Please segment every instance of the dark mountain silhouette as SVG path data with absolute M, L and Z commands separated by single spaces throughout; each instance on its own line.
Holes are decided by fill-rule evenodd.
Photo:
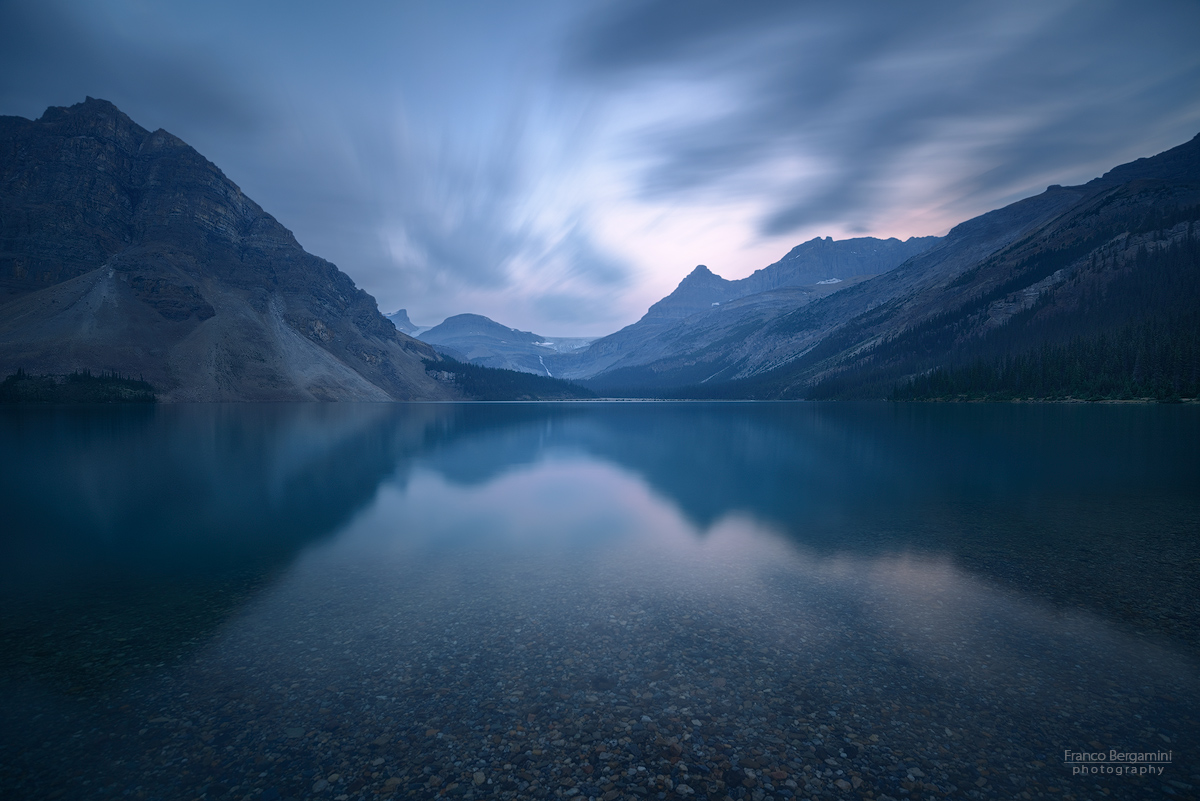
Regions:
M 432 348 L 401 333 L 380 314 L 373 299 L 333 265 L 304 251 L 290 232 L 245 195 L 219 169 L 178 138 L 162 130 L 148 132 L 107 101 L 90 99 L 72 107 L 52 107 L 38 120 L 0 116 L 0 373 L 64 374 L 82 370 L 111 371 L 146 379 L 164 400 L 379 400 L 457 397 L 452 386 L 427 374 L 423 360 L 438 359 Z

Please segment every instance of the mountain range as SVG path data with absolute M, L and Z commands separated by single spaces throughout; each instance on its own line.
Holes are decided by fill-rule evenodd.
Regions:
M 579 380 L 601 394 L 629 396 L 747 398 L 1171 398 L 1200 396 L 1200 146 L 1200 136 L 1156 156 L 1138 159 L 1081 186 L 1050 186 L 1046 191 L 959 224 L 941 239 L 812 241 L 798 247 L 780 261 L 740 281 L 726 281 L 700 265 L 636 323 L 579 351 L 546 360 L 557 375 Z
M 567 353 L 546 353 L 535 337 L 473 315 L 452 318 L 443 325 L 456 330 L 470 317 L 471 342 L 429 331 L 423 338 L 478 364 L 494 363 L 502 352 L 506 366 L 573 379 L 603 395 L 704 398 L 1074 398 L 1197 397 L 1200 393 L 1200 246 L 1195 229 L 1200 219 L 1200 136 L 1165 153 L 1124 164 L 1081 186 L 1050 186 L 1046 191 L 959 224 L 943 238 L 812 240 L 796 247 L 781 260 L 741 280 L 729 281 L 699 265 L 635 324 Z
M 934 245 L 936 237 L 909 238 L 909 240 L 862 238 L 839 241 L 819 237 L 794 248 L 779 261 L 743 279 L 729 281 L 714 274 L 704 265 L 697 266 L 671 294 L 654 304 L 638 322 L 604 338 L 554 338 L 510 328 L 481 315 L 467 314 L 452 316 L 431 329 L 421 329 L 413 334 L 450 357 L 480 365 L 576 379 L 589 379 L 607 371 L 652 360 L 685 341 L 701 338 L 711 326 L 746 326 L 751 316 L 782 308 L 794 308 L 896 267 L 905 259 Z M 397 327 L 404 331 L 411 323 L 397 311 Z
M 810 240 L 743 280 L 725 280 L 701 264 L 638 321 L 606 337 L 556 339 L 507 327 L 479 315 L 459 314 L 430 329 L 415 327 L 403 309 L 384 317 L 372 298 L 333 265 L 304 251 L 292 235 L 200 154 L 167 131 L 143 129 L 107 101 L 89 99 L 72 107 L 52 107 L 38 120 L 0 116 L 0 375 L 104 372 L 145 379 L 164 400 L 388 400 L 499 397 L 566 397 L 584 394 L 548 377 L 572 378 L 599 394 L 629 396 L 762 398 L 1189 397 L 1200 395 L 1200 255 L 1195 225 L 1200 219 L 1200 139 L 1118 167 L 1083 186 L 1060 186 L 966 221 L 941 238 Z M 489 367 L 534 374 L 521 379 Z
M 817 238 L 796 247 L 779 261 L 743 279 L 730 281 L 713 274 L 704 264 L 695 268 L 671 294 L 654 304 L 639 321 L 593 343 L 588 349 L 551 360 L 557 375 L 573 379 L 585 379 L 597 391 L 630 390 L 638 392 L 670 384 L 688 384 L 729 379 L 721 373 L 728 366 L 705 356 L 726 343 L 737 351 L 737 343 L 781 313 L 801 308 L 889 271 L 937 243 L 936 236 L 905 240 L 861 238 L 839 241 Z

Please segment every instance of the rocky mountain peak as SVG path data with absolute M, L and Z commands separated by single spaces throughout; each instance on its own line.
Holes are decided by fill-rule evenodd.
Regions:
M 729 282 L 714 273 L 705 265 L 698 265 L 693 271 L 686 276 L 680 284 L 679 288 L 690 286 L 700 286 L 718 284 L 722 285 Z
M 49 107 L 35 123 L 50 127 L 62 136 L 88 136 L 116 144 L 126 151 L 135 151 L 149 134 L 148 130 L 139 125 L 112 103 L 106 100 L 87 97 L 85 101 L 66 107 Z
M 680 319 L 724 301 L 730 297 L 729 287 L 732 283 L 711 272 L 707 266 L 699 265 L 685 277 L 672 293 L 651 306 L 646 315 L 650 319 Z

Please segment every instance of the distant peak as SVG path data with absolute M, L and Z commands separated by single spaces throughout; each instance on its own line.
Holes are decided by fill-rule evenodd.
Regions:
M 724 284 L 725 280 L 711 271 L 706 265 L 698 265 L 693 271 L 686 276 L 680 284 L 680 286 L 697 286 L 695 285 L 707 286 L 713 284 Z
M 406 333 L 410 333 L 417 328 L 408 317 L 406 309 L 400 309 L 390 314 L 385 315 L 398 329 Z

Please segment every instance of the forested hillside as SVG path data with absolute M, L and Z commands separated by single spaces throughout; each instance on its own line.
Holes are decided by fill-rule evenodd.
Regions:
M 995 330 L 981 342 L 975 360 L 936 369 L 898 384 L 891 395 L 895 399 L 982 399 L 1045 398 L 1116 399 L 1152 398 L 1164 400 L 1200 397 L 1200 244 L 1189 229 L 1187 239 L 1154 251 L 1139 247 L 1132 266 L 1102 292 L 1087 293 L 1075 315 L 1039 318 L 1039 314 L 1055 300 L 1049 295 L 1004 328 Z

